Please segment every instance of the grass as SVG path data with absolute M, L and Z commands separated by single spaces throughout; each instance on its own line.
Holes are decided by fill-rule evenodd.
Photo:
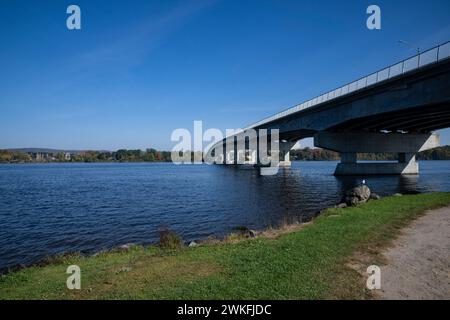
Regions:
M 164 248 L 169 249 L 176 249 L 182 247 L 183 243 L 181 237 L 173 231 L 168 229 L 164 229 L 159 231 L 160 238 L 159 245 Z
M 400 229 L 429 209 L 450 205 L 450 192 L 384 198 L 357 207 L 342 209 L 328 209 L 312 223 L 298 230 L 275 237 L 259 237 L 235 242 L 207 244 L 192 248 L 170 249 L 159 247 L 133 247 L 130 251 L 104 253 L 89 257 L 72 256 L 58 259 L 52 264 L 40 267 L 31 267 L 0 277 L 0 299 L 335 299 L 339 298 L 352 299 L 371 298 L 365 287 L 365 278 L 354 266 L 358 264 L 370 265 L 382 263 L 379 253 L 398 235 Z M 81 290 L 67 290 L 66 285 L 66 267 L 72 264 L 80 265 L 81 271 Z

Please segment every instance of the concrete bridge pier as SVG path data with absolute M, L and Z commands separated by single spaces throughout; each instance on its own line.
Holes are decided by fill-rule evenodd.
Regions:
M 337 165 L 334 175 L 392 175 L 415 174 L 419 174 L 419 166 L 415 159 L 415 153 L 399 153 L 398 162 L 367 162 L 361 163 L 356 161 L 357 153 L 341 153 L 341 162 Z
M 237 164 L 238 156 L 238 151 L 237 146 L 236 137 L 232 137 L 231 139 L 228 139 L 224 145 L 225 163 L 227 165 L 233 165 Z
M 434 148 L 439 146 L 439 136 L 435 134 L 385 133 L 354 132 L 350 133 L 340 133 L 320 132 L 314 136 L 314 146 L 339 152 L 341 155 L 341 163 L 338 164 L 335 171 L 335 175 L 376 175 L 419 174 L 419 168 L 415 155 L 418 152 Z M 361 163 L 357 161 L 357 153 L 398 153 L 398 162 L 367 162 Z
M 257 149 L 249 145 L 248 141 L 243 142 L 235 137 L 231 137 L 221 146 L 222 156 L 218 157 L 215 163 L 220 164 L 242 166 L 248 168 L 254 166 L 257 162 Z
M 284 141 L 280 141 L 279 144 L 279 162 L 278 166 L 281 167 L 291 167 L 290 152 L 292 148 L 296 143 L 297 142 Z
M 291 167 L 290 155 L 290 151 L 297 141 L 291 141 L 281 140 L 276 137 L 271 136 L 271 137 L 255 135 L 253 136 L 247 135 L 244 133 L 228 139 L 224 144 L 223 147 L 225 161 L 222 163 L 229 165 L 239 165 L 247 168 L 253 166 L 258 168 L 263 167 Z M 260 150 L 260 139 L 266 139 L 266 147 Z M 270 142 L 275 138 L 277 143 Z
M 419 166 L 416 160 L 416 154 L 414 153 L 399 153 L 398 156 L 398 162 L 403 169 L 402 170 L 402 174 L 418 174 L 419 172 Z M 437 143 L 438 147 L 439 143 Z

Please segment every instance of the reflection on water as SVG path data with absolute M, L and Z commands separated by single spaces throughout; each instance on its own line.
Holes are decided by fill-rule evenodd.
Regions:
M 337 162 L 294 162 L 291 169 L 281 169 L 277 176 L 260 176 L 256 170 L 244 170 L 231 166 L 218 166 L 198 165 L 176 166 L 168 163 L 158 164 L 58 164 L 0 165 L 0 269 L 20 263 L 28 264 L 48 255 L 71 251 L 90 253 L 130 242 L 147 244 L 157 241 L 157 230 L 161 227 L 170 227 L 182 235 L 186 241 L 212 236 L 222 236 L 232 231 L 234 227 L 243 225 L 256 229 L 277 225 L 281 222 L 293 220 L 307 220 L 318 211 L 339 202 L 346 190 L 360 183 L 364 178 L 371 189 L 382 196 L 395 193 L 415 193 L 437 191 L 450 191 L 450 161 L 430 161 L 420 163 L 420 176 L 337 177 L 332 176 Z

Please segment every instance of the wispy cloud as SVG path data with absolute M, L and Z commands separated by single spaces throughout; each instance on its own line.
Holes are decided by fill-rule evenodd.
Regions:
M 438 45 L 445 41 L 448 41 L 450 38 L 450 24 L 446 26 L 439 29 L 420 40 L 419 44 L 423 46 L 424 47 L 420 49 L 427 49 L 430 47 Z
M 254 106 L 256 107 L 243 106 L 245 107 L 233 106 L 224 106 L 226 107 L 221 107 L 217 109 L 218 112 L 225 113 L 247 112 L 251 112 L 268 111 L 274 111 L 270 108 L 266 107 Z
M 153 18 L 133 26 L 118 35 L 113 43 L 109 42 L 101 43 L 95 48 L 82 54 L 79 61 L 81 65 L 90 66 L 94 64 L 113 64 L 117 67 L 131 67 L 141 64 L 151 52 L 157 48 L 193 16 L 201 11 L 207 9 L 219 1 L 217 0 L 212 0 L 208 1 L 183 1 L 178 5 L 174 7 L 157 18 Z

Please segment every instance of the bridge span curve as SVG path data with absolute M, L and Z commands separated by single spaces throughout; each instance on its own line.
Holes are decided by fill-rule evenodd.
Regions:
M 214 155 L 218 149 L 226 155 L 216 162 L 230 164 L 239 164 L 237 141 L 246 137 L 246 132 L 253 128 L 257 131 L 261 129 L 267 130 L 269 137 L 272 130 L 278 130 L 279 148 L 283 162 L 276 164 L 289 165 L 289 150 L 298 140 L 309 137 L 314 137 L 314 146 L 341 152 L 341 162 L 337 167 L 335 174 L 341 175 L 354 174 L 418 174 L 418 165 L 415 160 L 415 153 L 438 146 L 440 138 L 432 131 L 450 127 L 450 41 L 331 91 L 257 122 L 226 138 L 212 148 Z M 394 152 L 399 154 L 399 163 L 357 163 L 356 154 L 362 152 Z M 243 161 L 258 166 L 258 155 L 250 160 L 245 157 Z M 245 154 L 250 150 L 242 150 Z

